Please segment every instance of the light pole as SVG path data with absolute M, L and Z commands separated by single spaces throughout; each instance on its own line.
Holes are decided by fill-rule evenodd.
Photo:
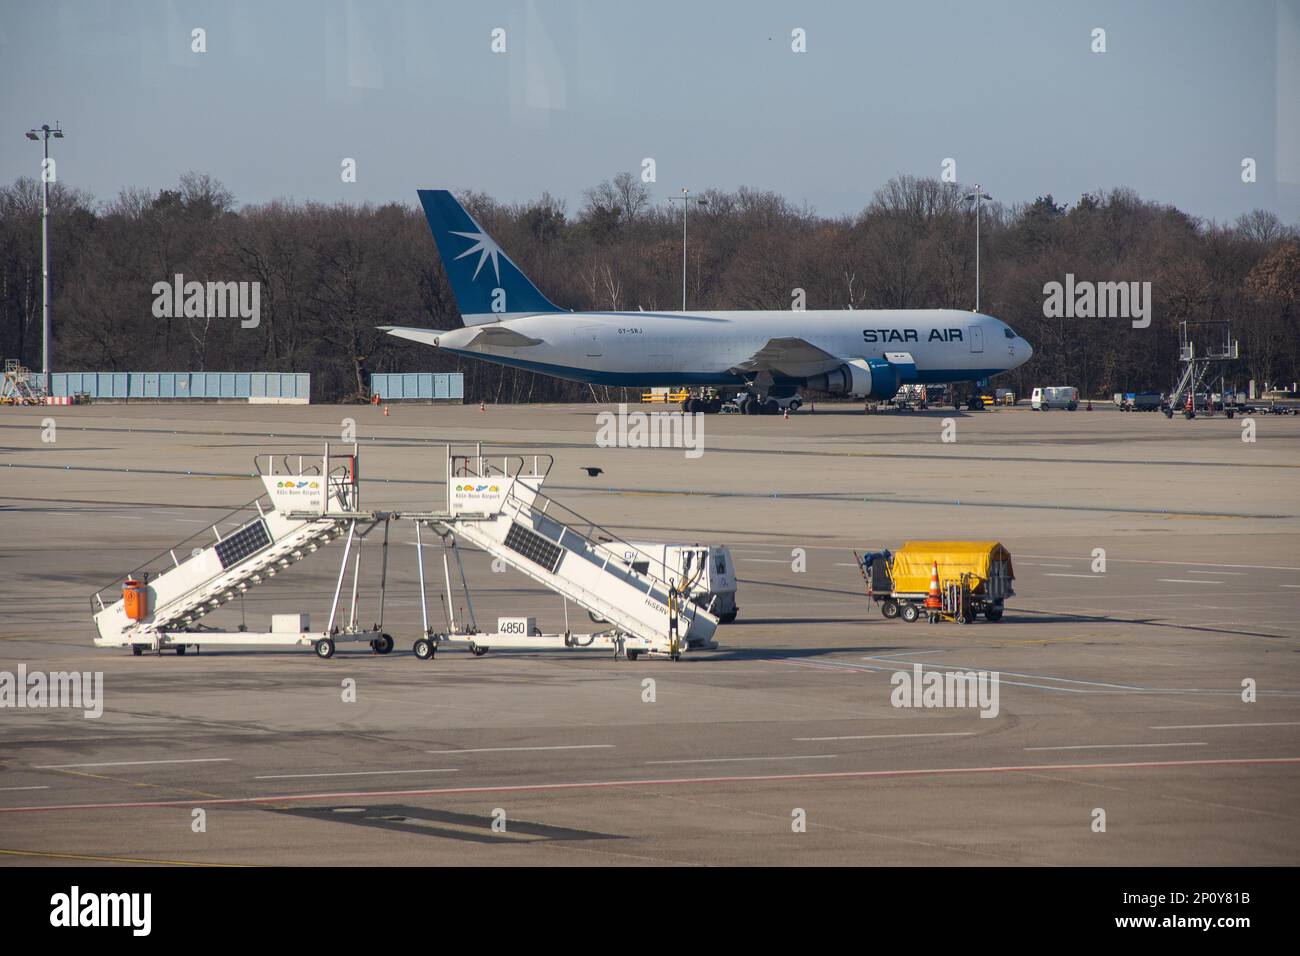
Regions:
M 683 187 L 681 191 L 682 196 L 672 198 L 683 200 L 683 266 L 682 289 L 682 312 L 687 310 L 687 226 L 689 205 L 693 202 L 701 206 L 705 206 L 709 203 L 704 197 L 697 198 L 691 197 L 687 188 Z
M 969 193 L 964 197 L 964 201 L 974 201 L 976 213 L 976 285 L 975 312 L 979 313 L 980 307 L 980 226 L 982 201 L 991 199 L 992 197 L 981 192 L 980 186 L 977 182 L 973 193 Z
M 51 393 L 51 362 L 50 358 L 51 326 L 49 307 L 48 217 L 49 209 L 48 199 L 49 167 L 49 140 L 51 136 L 57 139 L 63 138 L 64 134 L 57 123 L 53 129 L 47 123 L 38 129 L 29 130 L 25 135 L 30 140 L 43 141 L 44 151 L 44 160 L 42 166 L 42 363 L 42 374 L 44 395 L 48 397 Z

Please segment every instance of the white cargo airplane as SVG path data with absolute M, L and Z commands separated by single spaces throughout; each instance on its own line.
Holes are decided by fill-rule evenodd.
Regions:
M 802 388 L 882 400 L 892 398 L 903 384 L 975 382 L 1018 367 L 1032 357 L 1032 347 L 1003 322 L 988 315 L 957 310 L 859 310 L 644 312 L 570 312 L 551 304 L 447 190 L 422 190 L 418 192 L 466 327 L 446 331 L 384 326 L 391 334 L 465 356 L 581 382 L 626 387 L 697 386 L 735 392 L 742 412 L 774 412 L 796 400 Z M 684 405 L 686 411 L 717 411 L 721 399 L 690 398 Z

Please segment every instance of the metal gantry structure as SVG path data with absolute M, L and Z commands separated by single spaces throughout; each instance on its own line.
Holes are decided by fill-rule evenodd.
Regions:
M 1179 379 L 1170 393 L 1165 409 L 1167 418 L 1181 410 L 1186 418 L 1195 418 L 1198 406 L 1198 392 L 1216 381 L 1226 414 L 1232 416 L 1234 402 L 1230 402 L 1225 385 L 1227 365 L 1239 358 L 1239 343 L 1232 335 L 1231 322 L 1222 320 L 1186 321 L 1180 323 L 1179 357 L 1182 368 Z M 1199 406 L 1213 412 L 1213 396 L 1209 394 Z

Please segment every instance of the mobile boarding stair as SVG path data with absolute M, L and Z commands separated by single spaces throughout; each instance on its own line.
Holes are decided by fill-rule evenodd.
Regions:
M 331 455 L 328 443 L 320 459 L 299 457 L 295 469 L 285 455 L 278 470 L 275 456 L 259 455 L 254 461 L 266 492 L 247 505 L 132 571 L 123 585 L 120 578 L 96 592 L 91 599 L 97 647 L 131 647 L 134 654 L 171 648 L 178 654 L 206 645 L 312 646 L 320 658 L 332 657 L 337 641 L 368 641 L 377 653 L 389 653 L 394 640 L 382 630 L 390 513 L 360 511 L 357 447 L 348 455 Z M 312 632 L 308 614 L 273 615 L 271 631 L 223 630 L 205 626 L 200 619 L 288 568 L 340 536 L 347 536 L 326 627 Z M 384 529 L 378 622 L 367 628 L 357 624 L 361 547 L 364 538 L 381 523 Z M 348 622 L 339 618 L 339 602 L 349 564 L 355 550 Z
M 647 571 L 639 571 L 623 558 L 627 550 L 639 551 L 540 492 L 554 460 L 548 455 L 485 457 L 479 445 L 473 455 L 460 455 L 449 445 L 446 450 L 447 511 L 404 514 L 400 517 L 416 521 L 416 540 L 424 634 L 413 646 L 417 657 L 428 661 L 442 644 L 466 646 L 478 656 L 492 647 L 525 650 L 590 648 L 611 650 L 632 660 L 643 654 L 677 659 L 690 648 L 717 648 L 712 638 L 720 620 L 687 599 L 695 582 L 650 557 Z M 459 548 L 461 544 L 474 547 L 563 597 L 566 603 L 573 602 L 610 626 L 593 634 L 542 634 L 530 617 L 498 618 L 496 632 L 485 633 L 479 630 Z M 442 542 L 446 629 L 439 632 L 429 626 L 421 527 L 432 528 Z M 451 566 L 454 560 L 466 602 L 462 620 L 456 619 Z

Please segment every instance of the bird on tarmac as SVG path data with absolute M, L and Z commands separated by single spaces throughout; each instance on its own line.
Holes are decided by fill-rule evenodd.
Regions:
M 593 478 L 597 477 L 603 473 L 603 468 L 592 466 L 580 466 L 581 469 L 587 472 L 588 476 Z

